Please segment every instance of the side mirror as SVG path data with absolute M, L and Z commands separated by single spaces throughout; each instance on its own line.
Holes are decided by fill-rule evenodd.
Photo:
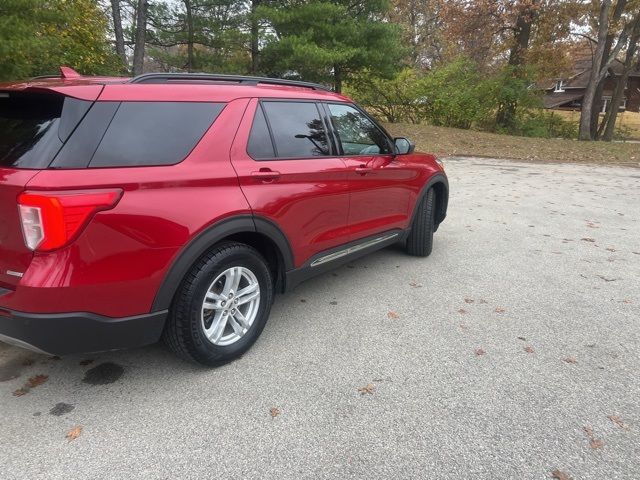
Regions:
M 394 143 L 396 154 L 401 155 L 414 153 L 415 149 L 415 144 L 408 139 L 403 137 L 394 138 Z

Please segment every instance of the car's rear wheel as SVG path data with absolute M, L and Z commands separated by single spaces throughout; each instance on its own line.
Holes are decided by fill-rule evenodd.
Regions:
M 183 281 L 174 299 L 163 337 L 171 349 L 184 359 L 208 365 L 217 365 L 238 357 L 248 350 L 261 334 L 269 315 L 274 292 L 271 274 L 264 258 L 254 249 L 247 245 L 239 243 L 225 243 L 216 247 L 209 252 L 192 268 Z
M 433 246 L 433 237 L 435 230 L 435 193 L 432 187 L 423 197 L 417 207 L 417 211 L 412 226 L 411 231 L 406 242 L 406 252 L 414 256 L 426 257 L 431 254 Z

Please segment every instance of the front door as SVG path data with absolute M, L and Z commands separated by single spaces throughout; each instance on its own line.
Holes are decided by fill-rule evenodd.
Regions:
M 326 106 L 342 149 L 342 159 L 347 166 L 351 193 L 350 197 L 349 224 L 351 239 L 356 240 L 383 232 L 398 229 L 407 229 L 409 222 L 409 205 L 411 194 L 410 182 L 416 173 L 398 156 L 392 154 L 392 141 L 376 124 L 357 108 L 347 104 L 330 103 Z

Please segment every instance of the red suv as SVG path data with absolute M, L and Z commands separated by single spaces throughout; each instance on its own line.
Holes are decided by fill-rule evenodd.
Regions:
M 212 366 L 246 352 L 264 328 L 275 293 L 287 291 L 303 280 L 388 245 L 402 243 L 410 255 L 427 256 L 431 252 L 433 235 L 447 211 L 448 183 L 442 166 L 433 155 L 418 153 L 406 138 L 393 138 L 350 99 L 311 83 L 263 78 L 200 74 L 145 74 L 132 79 L 83 77 L 63 66 L 60 77 L 40 77 L 25 83 L 0 84 L 0 340 L 52 354 L 111 350 L 150 344 L 162 338 L 181 357 Z

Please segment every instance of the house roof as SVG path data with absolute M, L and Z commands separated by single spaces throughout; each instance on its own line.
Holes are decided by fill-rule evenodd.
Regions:
M 573 92 L 565 92 L 561 93 L 546 94 L 543 98 L 543 102 L 544 108 L 555 108 L 566 104 L 576 100 L 580 99 L 584 96 L 584 92 L 577 93 Z
M 565 89 L 585 89 L 588 83 L 592 67 L 592 57 L 591 55 L 578 58 L 575 62 L 572 70 L 567 77 L 563 78 Z M 610 71 L 615 76 L 619 76 L 623 74 L 624 65 L 622 61 L 615 59 L 610 67 Z M 556 81 L 562 78 L 550 79 L 542 83 L 544 89 L 549 90 L 554 89 L 556 85 Z M 630 77 L 640 77 L 640 69 L 638 67 L 631 72 Z

